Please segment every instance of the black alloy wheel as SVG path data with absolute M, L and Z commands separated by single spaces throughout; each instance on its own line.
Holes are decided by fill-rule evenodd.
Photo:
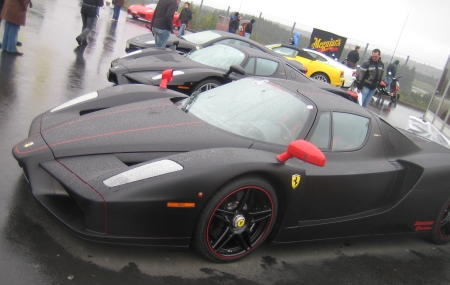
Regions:
M 443 209 L 440 213 L 440 214 L 434 223 L 431 233 L 431 239 L 433 243 L 438 244 L 444 244 L 450 241 L 450 200 L 448 200 L 445 204 L 444 208 Z
M 236 260 L 245 256 L 261 245 L 268 235 L 274 224 L 277 213 L 277 199 L 276 194 L 272 186 L 261 177 L 252 175 L 239 178 L 228 183 L 219 190 L 210 200 L 203 211 L 196 226 L 195 234 L 193 242 L 195 247 L 200 254 L 209 259 L 218 262 L 228 262 Z
M 204 92 L 213 89 L 222 85 L 218 80 L 210 79 L 206 80 L 204 80 L 197 84 L 196 88 L 195 89 L 192 93 L 196 92 L 197 91 Z

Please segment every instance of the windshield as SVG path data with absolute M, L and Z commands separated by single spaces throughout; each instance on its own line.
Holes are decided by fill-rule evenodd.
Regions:
M 158 4 L 149 4 L 144 7 L 148 8 L 155 9 L 157 5 Z
M 195 44 L 201 45 L 212 40 L 216 39 L 221 37 L 221 35 L 215 32 L 211 31 L 204 31 L 202 32 L 194 33 L 183 35 L 183 38 L 187 41 L 191 42 Z
M 298 138 L 303 129 L 309 127 L 316 112 L 313 104 L 297 93 L 283 87 L 266 79 L 252 77 L 239 80 L 199 94 L 194 98 L 186 98 L 183 106 L 189 105 L 186 109 L 192 114 L 212 125 L 235 134 L 252 139 L 278 144 L 287 145 Z
M 229 70 L 231 65 L 241 65 L 241 64 L 245 58 L 245 54 L 235 48 L 226 45 L 218 44 L 202 49 L 194 51 L 187 55 L 186 57 L 192 60 L 197 62 L 211 67 L 225 70 Z

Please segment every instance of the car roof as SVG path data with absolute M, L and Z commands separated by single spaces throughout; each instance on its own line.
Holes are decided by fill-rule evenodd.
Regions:
M 344 112 L 348 112 L 362 115 L 368 117 L 372 117 L 371 113 L 364 108 L 352 102 L 347 99 L 325 90 L 321 89 L 313 84 L 303 83 L 283 79 L 273 78 L 264 78 L 272 82 L 278 84 L 293 91 L 297 92 L 301 94 L 309 99 L 316 104 L 319 110 L 324 111 L 335 110 Z
M 219 34 L 223 37 L 233 38 L 239 40 L 250 43 L 251 44 L 261 49 L 262 50 L 267 51 L 267 53 L 277 56 L 279 56 L 280 55 L 267 48 L 263 45 L 255 41 L 244 37 L 237 34 L 230 33 L 225 31 L 217 30 L 211 30 L 211 31 Z
M 281 58 L 277 55 L 273 55 L 251 47 L 243 46 L 236 44 L 224 44 L 235 48 L 247 54 L 254 56 L 260 57 L 277 60 L 278 61 L 280 61 Z

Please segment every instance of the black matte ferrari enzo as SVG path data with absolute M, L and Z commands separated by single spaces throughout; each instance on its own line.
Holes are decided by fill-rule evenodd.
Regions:
M 315 85 L 320 88 L 328 91 L 357 103 L 357 95 L 350 91 L 335 87 L 323 82 L 306 77 L 301 71 L 294 61 L 290 61 L 280 56 L 275 56 L 247 47 L 224 44 L 218 44 L 185 54 L 169 49 L 162 49 L 150 48 L 133 52 L 112 61 L 107 77 L 109 81 L 119 85 L 134 83 L 153 85 L 159 85 L 162 79 L 162 70 L 173 69 L 173 78 L 167 88 L 189 95 L 197 91 L 205 91 L 247 76 L 263 76 L 286 79 Z
M 190 97 L 175 91 L 155 86 L 129 84 L 111 87 L 79 97 L 36 117 L 31 126 L 28 137 L 13 148 L 13 154 L 23 169 L 38 202 L 65 227 L 82 238 L 102 242 L 140 244 L 159 246 L 193 247 L 204 257 L 220 262 L 237 260 L 252 252 L 267 239 L 275 243 L 287 243 L 308 240 L 391 233 L 405 233 L 429 236 L 434 243 L 441 244 L 450 241 L 450 150 L 435 143 L 394 127 L 368 110 L 314 86 L 287 80 L 249 77 Z

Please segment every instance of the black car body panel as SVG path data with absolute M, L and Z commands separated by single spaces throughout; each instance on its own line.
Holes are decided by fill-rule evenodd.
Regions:
M 44 208 L 73 233 L 87 239 L 104 242 L 142 244 L 160 246 L 189 246 L 199 216 L 208 201 L 227 182 L 243 175 L 256 174 L 267 180 L 276 190 L 280 210 L 272 236 L 273 243 L 284 243 L 306 240 L 389 233 L 430 234 L 431 226 L 450 195 L 450 150 L 432 142 L 393 127 L 369 111 L 312 85 L 277 79 L 247 78 L 210 91 L 239 87 L 235 92 L 267 92 L 264 84 L 276 91 L 286 92 L 306 103 L 309 120 L 301 122 L 305 128 L 294 140 L 314 141 L 315 134 L 319 132 L 321 117 L 355 116 L 366 122 L 367 133 L 362 139 L 360 145 L 334 150 L 334 141 L 321 148 L 327 159 L 325 167 L 318 167 L 295 158 L 282 163 L 275 157 L 286 150 L 286 145 L 262 141 L 234 133 L 210 124 L 193 113 L 180 107 L 181 100 L 191 100 L 198 104 L 198 98 L 189 98 L 178 92 L 153 86 L 137 85 L 116 86 L 101 90 L 91 99 L 44 113 L 34 120 L 30 130 L 30 137 L 14 146 L 13 153 L 31 184 L 32 193 Z M 170 161 L 182 167 L 163 175 L 150 176 L 116 185 L 107 184 L 110 179 L 126 172 L 152 166 L 162 161 Z M 196 203 L 192 208 L 169 208 L 168 202 Z M 298 187 L 293 187 L 293 174 L 302 177 Z M 333 127 L 328 130 L 333 139 L 339 130 Z M 353 121 L 348 121 L 352 135 L 356 130 L 352 127 Z

